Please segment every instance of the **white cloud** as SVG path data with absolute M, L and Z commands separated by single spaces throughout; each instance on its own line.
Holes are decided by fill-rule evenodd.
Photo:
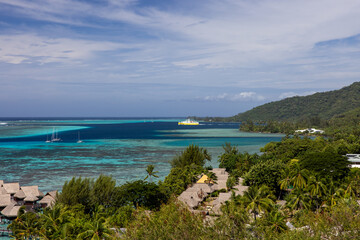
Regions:
M 126 45 L 108 42 L 100 42 L 88 40 L 61 38 L 51 38 L 29 34 L 22 34 L 18 35 L 0 35 L 0 61 L 16 64 L 30 62 L 48 63 L 53 62 L 65 62 L 83 60 L 87 60 L 93 56 L 95 52 L 102 51 L 108 51 L 126 47 Z
M 232 102 L 239 101 L 261 101 L 265 99 L 265 97 L 254 92 L 240 92 L 242 93 L 234 94 L 225 93 L 214 96 L 206 96 L 199 99 L 206 101 L 234 101 Z

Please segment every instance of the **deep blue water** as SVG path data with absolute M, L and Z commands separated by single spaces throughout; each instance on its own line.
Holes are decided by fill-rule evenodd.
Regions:
M 44 191 L 60 189 L 64 182 L 73 176 L 96 177 L 100 174 L 112 175 L 116 179 L 118 184 L 133 180 L 142 179 L 146 176 L 145 168 L 149 164 L 154 164 L 161 180 L 169 173 L 170 167 L 169 161 L 190 144 L 197 144 L 208 149 L 214 159 L 207 165 L 218 166 L 217 160 L 222 151 L 222 147 L 227 141 L 237 146 L 242 151 L 247 151 L 251 153 L 258 152 L 260 147 L 271 141 L 280 141 L 281 135 L 243 133 L 238 131 L 239 123 L 202 123 L 198 126 L 178 126 L 177 122 L 184 119 L 0 119 L 0 179 L 6 182 L 18 181 L 23 185 L 38 185 Z M 54 131 L 57 131 L 62 140 L 61 142 L 45 143 Z M 84 143 L 76 143 L 79 134 Z

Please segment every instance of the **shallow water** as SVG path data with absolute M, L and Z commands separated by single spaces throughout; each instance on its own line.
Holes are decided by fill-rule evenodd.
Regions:
M 217 160 L 219 155 L 223 152 L 222 147 L 227 141 L 238 146 L 239 150 L 253 153 L 258 152 L 260 147 L 271 141 L 280 141 L 282 135 L 251 133 L 245 133 L 238 131 L 239 123 L 202 123 L 198 126 L 177 126 L 178 119 L 88 119 L 34 120 L 18 120 L 0 119 L 0 122 L 8 123 L 0 125 L 0 178 L 7 182 L 19 181 L 23 185 L 39 185 L 41 190 L 46 191 L 60 189 L 64 182 L 68 180 L 73 176 L 96 177 L 100 174 L 112 175 L 116 179 L 118 184 L 137 179 L 143 179 L 146 175 L 145 169 L 148 164 L 154 164 L 161 180 L 169 173 L 170 167 L 169 161 L 177 154 L 183 150 L 190 144 L 195 144 L 207 148 L 212 156 L 212 161 L 206 165 L 218 166 Z M 62 140 L 61 142 L 46 143 L 55 128 Z M 79 132 L 83 143 L 77 143 Z

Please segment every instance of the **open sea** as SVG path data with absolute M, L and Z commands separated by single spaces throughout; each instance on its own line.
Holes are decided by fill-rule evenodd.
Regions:
M 183 150 L 190 144 L 196 144 L 209 150 L 213 160 L 206 165 L 218 166 L 218 158 L 223 152 L 222 146 L 227 142 L 238 146 L 239 150 L 251 153 L 259 152 L 259 149 L 269 142 L 274 141 L 280 141 L 283 135 L 275 134 L 246 133 L 239 131 L 239 123 L 222 123 L 202 122 L 197 126 L 180 126 L 176 123 L 185 119 L 66 119 L 20 119 L 0 118 L 0 180 L 7 182 L 18 182 L 22 185 L 38 185 L 43 192 L 54 190 L 60 190 L 65 181 L 69 180 L 74 176 L 78 176 L 95 178 L 101 174 L 112 175 L 119 184 L 134 180 L 143 179 L 146 175 L 145 169 L 148 164 L 154 164 L 161 181 L 169 173 L 170 167 L 169 161 Z M 46 139 L 50 140 L 53 133 L 57 135 L 63 141 L 47 143 Z M 79 136 L 83 142 L 78 144 Z

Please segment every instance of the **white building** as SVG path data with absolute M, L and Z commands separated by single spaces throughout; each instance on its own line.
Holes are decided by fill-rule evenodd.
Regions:
M 346 154 L 346 156 L 351 163 L 350 167 L 351 166 L 353 168 L 360 168 L 360 154 Z
M 313 128 L 309 128 L 307 129 L 297 130 L 294 132 L 299 133 L 306 133 L 317 134 L 315 133 L 323 134 L 324 132 L 325 131 Z

